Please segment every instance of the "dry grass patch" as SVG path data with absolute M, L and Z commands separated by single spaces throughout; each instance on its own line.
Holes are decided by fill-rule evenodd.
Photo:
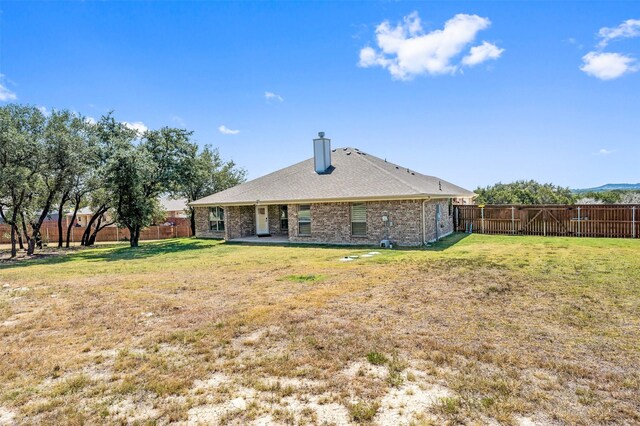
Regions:
M 632 424 L 640 422 L 640 346 L 640 241 L 488 236 L 451 237 L 427 250 L 394 250 L 350 263 L 338 260 L 363 250 L 344 248 L 244 246 L 190 239 L 146 243 L 137 251 L 116 244 L 45 258 L 0 264 L 0 418 L 26 424 L 136 423 L 235 424 L 485 424 Z

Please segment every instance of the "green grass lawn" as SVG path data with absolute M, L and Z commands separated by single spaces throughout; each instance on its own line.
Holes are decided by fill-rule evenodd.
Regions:
M 461 424 L 635 424 L 640 422 L 640 243 L 632 240 L 454 235 L 427 249 L 385 250 L 379 254 L 341 262 L 345 256 L 368 254 L 370 248 L 237 245 L 208 240 L 182 239 L 144 243 L 137 249 L 115 244 L 0 264 L 0 423 L 49 424 L 99 423 L 270 424 Z

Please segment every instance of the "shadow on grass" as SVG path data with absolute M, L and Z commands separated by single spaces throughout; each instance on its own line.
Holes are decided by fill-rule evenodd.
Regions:
M 15 260 L 4 260 L 0 262 L 0 269 L 18 268 L 33 265 L 50 265 L 81 260 L 92 261 L 104 261 L 109 262 L 114 261 L 143 259 L 155 256 L 196 250 L 214 247 L 210 240 L 200 240 L 193 238 L 188 239 L 174 239 L 150 242 L 141 242 L 139 247 L 133 248 L 119 244 L 117 248 L 110 244 L 96 247 L 75 249 L 58 252 L 46 252 L 37 254 L 35 258 Z
M 457 232 L 447 236 L 436 242 L 430 244 L 426 249 L 430 251 L 444 251 L 450 248 L 466 238 L 470 235 L 462 232 Z

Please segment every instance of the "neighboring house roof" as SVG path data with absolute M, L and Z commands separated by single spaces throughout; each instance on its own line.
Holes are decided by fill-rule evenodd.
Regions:
M 191 206 L 224 205 L 237 205 L 263 203 L 336 201 L 343 200 L 348 201 L 384 199 L 401 199 L 435 197 L 448 198 L 474 196 L 472 192 L 433 176 L 427 176 L 386 161 L 353 148 L 337 148 L 331 152 L 331 168 L 323 174 L 316 173 L 314 167 L 314 159 L 312 158 L 261 177 L 192 202 Z
M 77 211 L 77 215 L 93 215 L 93 212 L 91 208 L 89 207 L 83 207 Z M 66 214 L 68 215 L 72 215 L 72 211 L 71 213 Z
M 187 208 L 187 199 L 183 198 L 179 199 L 171 199 L 168 195 L 160 196 L 160 201 L 164 209 L 169 212 L 179 212 L 175 217 L 188 217 L 185 211 Z
M 160 202 L 165 210 L 169 212 L 180 212 L 174 217 L 188 217 L 184 211 L 187 207 L 187 200 L 183 198 L 184 199 L 171 199 L 165 195 L 160 197 Z M 90 207 L 86 206 L 78 210 L 77 215 L 92 215 L 93 211 Z M 72 213 L 67 213 L 68 216 L 72 215 Z

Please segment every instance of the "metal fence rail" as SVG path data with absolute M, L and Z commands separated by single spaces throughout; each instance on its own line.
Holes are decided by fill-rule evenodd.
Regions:
M 626 238 L 640 238 L 640 205 L 587 204 L 589 205 L 455 205 L 454 226 L 457 231 L 461 231 L 494 234 L 593 237 Z

